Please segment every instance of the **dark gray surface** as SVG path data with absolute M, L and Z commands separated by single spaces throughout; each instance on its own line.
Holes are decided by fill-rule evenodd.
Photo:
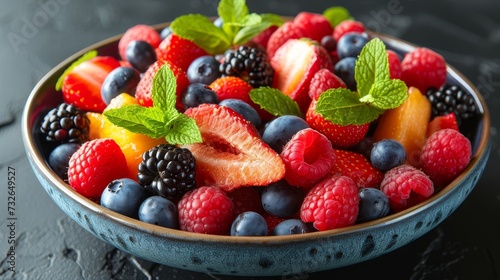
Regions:
M 199 0 L 171 1 L 128 1 L 28 0 L 18 1 L 0 0 L 0 259 L 0 279 L 236 279 L 232 277 L 195 273 L 153 264 L 116 250 L 86 232 L 64 215 L 50 199 L 36 180 L 28 164 L 21 141 L 20 123 L 23 106 L 32 88 L 49 70 L 71 54 L 95 42 L 123 32 L 129 27 L 138 23 L 153 24 L 172 20 L 177 16 L 188 12 L 215 15 L 217 1 Z M 319 12 L 333 5 L 346 6 L 353 15 L 375 29 L 433 49 L 444 55 L 448 62 L 466 75 L 480 90 L 488 103 L 492 119 L 491 133 L 493 146 L 488 167 L 476 188 L 457 211 L 435 229 L 412 243 L 385 256 L 360 264 L 340 269 L 311 274 L 287 275 L 271 279 L 393 279 L 500 279 L 500 189 L 498 132 L 500 92 L 500 21 L 498 16 L 500 2 L 495 0 L 449 1 L 384 0 L 380 1 L 257 1 L 249 0 L 250 10 L 256 12 L 270 12 L 292 16 L 303 10 Z M 15 274 L 9 271 L 8 256 L 10 235 L 7 207 L 7 175 L 9 167 L 16 169 L 16 265 Z

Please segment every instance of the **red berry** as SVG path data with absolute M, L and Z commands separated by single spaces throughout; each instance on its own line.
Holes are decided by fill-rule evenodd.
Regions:
M 305 12 L 301 12 L 294 17 L 293 23 L 300 28 L 301 28 L 306 37 L 307 37 L 318 42 L 320 42 L 323 37 L 329 35 L 333 34 L 333 29 L 330 23 L 326 17 L 321 14 L 315 13 Z
M 70 158 L 68 170 L 68 181 L 71 187 L 84 196 L 95 201 L 98 201 L 103 191 L 111 181 L 118 179 L 127 177 L 128 173 L 126 158 L 118 145 L 113 139 L 102 138 L 85 142 Z
M 261 213 L 264 218 L 265 219 L 268 226 L 268 235 L 273 235 L 274 228 L 280 223 L 288 219 L 286 218 L 282 218 L 272 215 L 265 211 L 262 213 Z
M 187 71 L 190 64 L 197 58 L 208 54 L 206 51 L 191 41 L 180 37 L 172 33 L 165 38 L 160 44 L 156 50 L 156 54 L 159 61 L 163 62 L 167 61 L 180 67 L 183 71 Z
M 282 150 L 281 155 L 286 168 L 285 179 L 291 186 L 310 187 L 326 175 L 335 161 L 335 156 L 330 142 L 327 137 L 315 130 L 307 128 L 296 133 L 287 143 Z
M 229 230 L 234 217 L 233 212 L 234 205 L 232 201 L 221 188 L 213 186 L 203 186 L 186 193 L 178 203 L 179 223 L 181 230 L 200 233 L 211 234 L 218 234 L 220 235 L 227 234 Z
M 226 99 L 239 99 L 249 104 L 253 103 L 250 98 L 249 93 L 253 88 L 249 83 L 242 79 L 238 77 L 234 76 L 225 76 L 217 79 L 208 86 L 216 93 L 220 102 Z
M 260 195 L 257 189 L 253 187 L 243 187 L 241 188 L 235 189 L 227 193 L 228 197 L 230 197 L 233 202 L 234 206 L 234 215 L 235 217 L 240 214 L 247 211 L 251 211 L 259 213 L 263 213 L 264 210 L 262 206 Z
M 349 226 L 355 223 L 358 213 L 360 196 L 359 198 L 358 187 L 354 181 L 348 177 L 344 176 L 332 176 L 324 179 L 315 185 L 306 196 L 300 210 L 300 216 L 303 221 L 312 223 L 315 228 L 321 231 Z
M 263 48 L 266 49 L 270 38 L 273 33 L 278 29 L 278 26 L 274 25 L 273 25 L 268 28 L 252 39 L 252 43 L 253 42 L 259 45 Z
M 336 159 L 330 171 L 331 174 L 338 174 L 349 177 L 357 184 L 359 188 L 378 188 L 384 176 L 382 172 L 374 167 L 368 159 L 362 154 L 356 152 L 337 149 L 333 149 Z
M 356 32 L 360 33 L 365 32 L 366 29 L 364 24 L 362 22 L 353 20 L 345 20 L 340 23 L 334 28 L 333 35 L 334 39 L 338 42 L 341 37 L 346 34 L 352 32 Z
M 305 36 L 304 35 L 302 29 L 297 26 L 292 22 L 286 22 L 279 27 L 276 31 L 272 33 L 268 41 L 266 50 L 268 58 L 271 59 L 274 55 L 278 48 L 282 46 L 284 43 L 290 39 L 299 39 Z
M 422 92 L 426 92 L 430 88 L 440 88 L 446 81 L 447 74 L 446 61 L 441 55 L 427 48 L 417 48 L 405 55 L 401 63 L 402 71 L 402 75 L 401 79 L 410 87 L 411 86 L 417 87 Z
M 126 50 L 129 43 L 136 40 L 145 41 L 150 44 L 153 48 L 157 48 L 161 42 L 161 38 L 159 32 L 152 27 L 147 25 L 142 24 L 138 24 L 128 29 L 121 38 L 118 45 L 118 48 L 120 56 L 123 60 L 126 60 Z
M 311 99 L 314 100 L 318 99 L 321 94 L 325 91 L 329 89 L 342 88 L 346 88 L 346 86 L 342 79 L 336 75 L 329 69 L 323 68 L 316 72 L 312 78 L 309 86 L 309 90 L 308 94 Z
M 451 129 L 442 129 L 432 134 L 426 141 L 422 149 L 420 158 L 422 166 L 422 170 L 427 174 L 437 187 L 444 187 L 457 177 L 465 168 L 468 164 L 471 158 L 471 144 L 468 138 L 467 138 L 457 130 Z
M 443 115 L 435 116 L 429 123 L 427 129 L 426 135 L 427 139 L 429 137 L 435 132 L 446 128 L 453 129 L 458 131 L 459 129 L 457 120 L 456 116 L 454 112 L 452 112 L 445 115 Z
M 389 66 L 390 74 L 391 79 L 401 79 L 402 73 L 402 68 L 400 59 L 398 54 L 395 52 L 391 50 L 387 50 Z
M 392 211 L 398 212 L 413 206 L 425 200 L 434 193 L 434 188 L 433 183 L 425 173 L 412 166 L 404 164 L 387 171 L 381 184 L 380 189 L 382 191 L 388 196 Z

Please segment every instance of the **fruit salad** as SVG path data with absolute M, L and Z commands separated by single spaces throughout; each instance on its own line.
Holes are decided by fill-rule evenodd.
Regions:
M 461 132 L 463 125 L 479 114 L 474 98 L 457 85 L 447 83 L 446 60 L 432 49 L 419 47 L 407 53 L 392 48 L 341 7 L 332 7 L 321 13 L 305 12 L 286 18 L 277 15 L 250 13 L 244 1 L 221 0 L 215 20 L 200 14 L 182 15 L 161 31 L 143 24 L 130 27 L 120 39 L 115 56 L 102 56 L 96 51 L 90 51 L 72 64 L 55 84 L 65 101 L 48 112 L 39 125 L 44 143 L 53 148 L 47 162 L 55 173 L 79 194 L 108 209 L 144 222 L 178 230 L 200 233 L 237 236 L 257 236 L 303 234 L 339 228 L 374 220 L 399 212 L 421 203 L 452 182 L 468 165 L 472 155 L 471 141 Z

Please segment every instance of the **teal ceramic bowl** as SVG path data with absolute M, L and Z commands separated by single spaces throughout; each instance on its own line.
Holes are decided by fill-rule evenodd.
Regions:
M 475 87 L 462 75 L 452 67 L 448 67 L 448 82 L 459 85 L 474 96 L 482 115 L 473 121 L 463 131 L 473 144 L 473 158 L 464 172 L 449 185 L 424 202 L 409 209 L 378 220 L 334 230 L 289 236 L 249 237 L 234 237 L 198 234 L 165 228 L 145 223 L 113 212 L 89 200 L 77 193 L 58 177 L 47 165 L 47 147 L 40 145 L 37 123 L 47 110 L 62 102 L 61 94 L 53 89 L 58 78 L 71 63 L 89 50 L 97 49 L 101 55 L 117 56 L 117 44 L 120 37 L 116 36 L 88 47 L 65 60 L 46 75 L 34 88 L 25 106 L 22 124 L 22 133 L 26 153 L 36 176 L 47 193 L 60 208 L 83 228 L 97 237 L 119 249 L 146 260 L 173 267 L 207 273 L 246 276 L 282 276 L 333 269 L 369 260 L 397 249 L 411 242 L 431 230 L 444 220 L 465 200 L 477 183 L 486 165 L 491 145 L 489 140 L 490 118 L 485 102 Z M 412 50 L 414 46 L 396 39 L 381 35 L 376 35 L 387 43 L 390 48 L 402 53 Z

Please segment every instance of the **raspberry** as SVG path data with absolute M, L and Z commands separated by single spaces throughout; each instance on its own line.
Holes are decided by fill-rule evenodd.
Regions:
M 402 71 L 401 79 L 406 82 L 407 85 L 417 87 L 420 91 L 425 93 L 430 88 L 440 88 L 446 81 L 447 72 L 445 59 L 439 54 L 427 48 L 417 48 L 406 54 L 401 63 Z
M 317 131 L 310 128 L 306 128 L 296 133 L 287 143 L 280 154 L 286 167 L 285 179 L 291 186 L 309 187 L 325 176 L 332 166 L 335 160 L 332 146 L 327 137 Z
M 333 38 L 338 42 L 341 37 L 346 34 L 352 32 L 356 32 L 361 33 L 365 32 L 366 29 L 363 23 L 359 21 L 351 20 L 344 20 L 335 27 L 333 33 Z
M 161 42 L 161 37 L 159 33 L 153 27 L 146 25 L 142 24 L 138 24 L 128 29 L 123 35 L 119 42 L 118 47 L 119 52 L 120 56 L 123 60 L 126 60 L 126 50 L 130 42 L 135 41 L 144 41 L 150 44 L 153 48 L 157 48 Z
M 113 139 L 105 138 L 86 141 L 72 156 L 69 161 L 68 176 L 68 181 L 71 187 L 84 196 L 94 201 L 98 201 L 103 191 L 111 181 L 118 179 L 127 177 L 128 173 L 126 158 L 118 145 Z
M 221 188 L 213 186 L 203 186 L 185 194 L 178 204 L 179 222 L 181 230 L 200 233 L 211 234 L 228 234 L 232 222 L 234 217 L 234 205 L 232 201 Z
M 389 200 L 392 211 L 398 212 L 413 206 L 423 201 L 429 197 L 434 193 L 433 183 L 425 173 L 410 165 L 404 164 L 387 171 L 381 184 L 380 188 L 389 198 Z
M 312 222 L 314 227 L 321 231 L 349 226 L 355 223 L 358 214 L 360 197 L 359 198 L 358 187 L 353 180 L 345 176 L 335 176 L 325 178 L 312 188 L 305 198 L 300 211 L 300 216 L 303 222 Z
M 427 174 L 437 187 L 442 187 L 446 185 L 456 178 L 465 168 L 468 164 L 471 158 L 471 144 L 468 138 L 467 138 L 457 130 L 451 129 L 443 129 L 434 133 L 428 138 L 423 147 L 421 153 L 421 158 L 422 170 Z
M 310 83 L 309 88 L 308 94 L 311 99 L 317 100 L 321 94 L 325 91 L 329 89 L 343 88 L 347 88 L 343 80 L 328 69 L 324 68 L 316 72 L 312 78 Z
M 395 51 L 389 50 L 387 50 L 389 66 L 390 74 L 391 79 L 401 79 L 402 73 L 402 68 L 400 59 L 398 55 Z

